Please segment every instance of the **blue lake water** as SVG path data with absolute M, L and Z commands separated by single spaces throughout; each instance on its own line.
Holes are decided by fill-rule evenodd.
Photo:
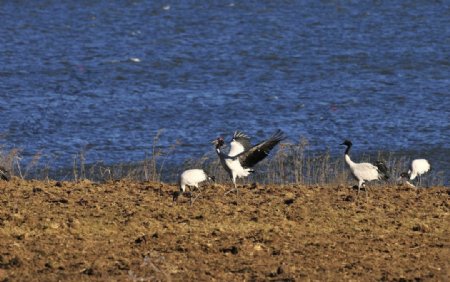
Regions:
M 312 150 L 319 152 L 328 148 L 334 154 L 342 154 L 343 148 L 339 145 L 346 137 L 355 143 L 355 151 L 397 151 L 414 152 L 413 157 L 425 157 L 448 174 L 450 158 L 450 3 L 446 1 L 97 1 L 2 1 L 0 5 L 0 146 L 5 150 L 20 148 L 25 159 L 39 152 L 55 167 L 70 166 L 74 155 L 84 150 L 87 163 L 99 162 L 116 163 L 141 160 L 149 153 L 153 137 L 159 129 L 164 129 L 159 142 L 164 149 L 180 141 L 171 161 L 200 157 L 212 149 L 210 141 L 220 135 L 229 136 L 236 129 L 244 130 L 258 141 L 281 127 L 294 143 L 303 137 L 308 140 Z

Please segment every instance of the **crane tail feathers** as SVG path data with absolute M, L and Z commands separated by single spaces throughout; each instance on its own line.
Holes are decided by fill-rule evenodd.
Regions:
M 384 161 L 376 161 L 374 165 L 377 167 L 379 172 L 380 172 L 381 178 L 385 180 L 389 179 L 390 175 L 389 174 L 388 169 Z

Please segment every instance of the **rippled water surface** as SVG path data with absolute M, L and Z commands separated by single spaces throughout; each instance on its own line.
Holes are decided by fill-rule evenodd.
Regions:
M 176 160 L 198 157 L 211 150 L 210 141 L 220 135 L 228 136 L 236 129 L 244 130 L 258 141 L 280 128 L 287 132 L 293 143 L 305 136 L 314 151 L 329 149 L 339 155 L 344 148 L 338 146 L 345 137 L 354 141 L 356 151 L 404 151 L 412 150 L 438 164 L 440 169 L 448 171 L 450 150 L 450 5 L 448 1 L 177 1 L 63 1 L 5 1 L 0 4 L 0 119 L 0 142 L 3 149 L 20 148 L 26 158 L 40 152 L 56 166 L 69 166 L 74 155 L 84 150 L 87 162 L 103 161 L 113 163 L 141 160 L 149 152 L 153 137 L 159 129 L 164 129 L 159 144 L 165 147 L 181 142 L 172 157 Z

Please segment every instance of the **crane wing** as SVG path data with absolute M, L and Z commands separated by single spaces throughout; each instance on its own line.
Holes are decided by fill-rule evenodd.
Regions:
M 230 144 L 230 150 L 228 154 L 230 156 L 236 156 L 248 150 L 252 147 L 250 142 L 250 138 L 247 135 L 240 131 L 235 131 L 232 142 Z
M 281 130 L 277 130 L 269 139 L 258 144 L 254 146 L 237 156 L 243 168 L 244 167 L 252 167 L 269 155 L 269 153 L 278 143 L 286 138 L 285 134 Z

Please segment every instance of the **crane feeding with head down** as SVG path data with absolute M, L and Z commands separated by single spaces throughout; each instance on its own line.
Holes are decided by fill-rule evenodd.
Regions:
M 407 184 L 413 187 L 417 187 L 413 184 L 409 182 L 412 181 L 416 180 L 416 185 L 420 185 L 421 183 L 421 176 L 431 170 L 431 166 L 429 162 L 425 159 L 416 159 L 411 162 L 408 172 L 401 172 L 399 180 L 405 180 Z

